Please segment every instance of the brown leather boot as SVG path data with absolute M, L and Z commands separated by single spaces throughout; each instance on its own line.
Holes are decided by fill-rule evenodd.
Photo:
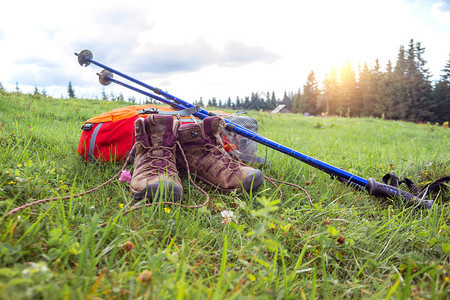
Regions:
M 189 169 L 196 177 L 209 185 L 215 187 L 224 192 L 229 192 L 233 190 L 244 191 L 256 190 L 263 182 L 263 176 L 260 170 L 252 168 L 231 158 L 225 151 L 220 133 L 225 124 L 222 118 L 214 116 L 206 118 L 199 124 L 185 124 L 179 127 L 178 139 L 185 154 L 189 165 Z M 185 165 L 178 154 L 178 165 L 184 167 Z
M 135 199 L 140 200 L 145 197 L 151 201 L 161 195 L 175 201 L 182 200 L 183 195 L 183 191 L 181 183 L 177 173 L 175 153 L 175 143 L 180 123 L 171 116 L 163 115 L 155 115 L 151 114 L 146 118 L 139 118 L 135 121 L 136 153 L 134 163 L 134 169 L 130 185 L 130 189 Z

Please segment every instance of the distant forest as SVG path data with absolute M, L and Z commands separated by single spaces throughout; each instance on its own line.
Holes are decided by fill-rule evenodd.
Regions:
M 377 59 L 374 66 L 370 68 L 366 63 L 359 67 L 357 76 L 350 63 L 343 66 L 339 73 L 335 67 L 326 75 L 321 89 L 316 79 L 314 71 L 311 71 L 304 86 L 296 93 L 285 93 L 282 99 L 277 98 L 274 92 L 263 95 L 256 93 L 242 99 L 238 97 L 233 101 L 229 98 L 225 101 L 213 98 L 204 103 L 203 99 L 197 100 L 195 104 L 222 108 L 260 110 L 273 110 L 278 104 L 285 104 L 295 113 L 307 113 L 311 115 L 323 114 L 356 117 L 373 117 L 416 122 L 445 122 L 450 120 L 450 57 L 443 69 L 438 81 L 433 82 L 424 57 L 425 48 L 421 46 L 420 42 L 415 43 L 412 38 L 407 49 L 402 45 L 399 49 L 395 65 L 389 61 L 384 71 Z

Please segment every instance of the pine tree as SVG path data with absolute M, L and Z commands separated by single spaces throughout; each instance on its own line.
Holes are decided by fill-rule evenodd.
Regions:
M 259 97 L 257 93 L 252 92 L 250 99 L 250 103 L 249 104 L 248 109 L 255 110 L 259 109 L 258 108 Z
M 307 81 L 303 88 L 303 93 L 300 99 L 300 106 L 299 108 L 301 112 L 306 112 L 312 115 L 316 115 L 318 112 L 318 100 L 320 92 L 318 86 L 318 84 L 316 80 L 315 75 L 313 71 L 311 71 L 308 76 Z
M 71 81 L 69 81 L 68 88 L 68 96 L 70 99 L 74 99 L 76 98 L 75 93 L 75 92 L 72 86 Z
M 349 61 L 341 70 L 340 75 L 339 102 L 338 110 L 339 114 L 344 114 L 348 116 L 358 116 L 360 113 L 360 108 L 357 101 L 356 97 L 356 78 L 355 73 Z
M 266 98 L 264 102 L 263 103 L 263 109 L 266 110 L 271 110 L 271 100 L 269 91 L 267 91 L 266 96 Z
M 381 67 L 379 63 L 378 59 L 376 59 L 375 64 L 373 68 L 369 70 L 366 64 L 364 66 L 362 71 L 360 75 L 359 84 L 358 88 L 360 89 L 361 105 L 361 116 L 368 116 L 381 117 L 382 113 L 377 108 L 377 95 L 381 92 L 380 87 L 382 78 Z
M 117 99 L 113 91 L 112 92 L 111 90 L 110 95 L 109 97 L 110 101 L 117 101 Z M 149 99 L 146 99 L 146 102 L 149 103 Z
M 294 95 L 293 100 L 292 111 L 295 113 L 301 113 L 302 111 L 301 99 L 302 97 L 301 91 L 299 88 L 298 93 L 297 93 Z M 286 93 L 285 94 L 286 96 Z
M 232 108 L 233 107 L 232 102 L 230 97 L 228 97 L 226 105 L 227 108 Z
M 367 64 L 365 63 L 362 68 L 359 68 L 359 72 L 356 91 L 356 98 L 360 100 L 361 112 L 361 116 L 371 116 L 371 105 L 372 105 L 369 88 L 371 79 L 371 73 Z
M 408 102 L 407 80 L 406 76 L 407 70 L 407 63 L 406 63 L 404 46 L 401 45 L 398 52 L 396 64 L 393 71 L 391 80 L 393 84 L 387 92 L 386 97 L 389 101 L 386 105 L 388 109 L 385 113 L 387 119 L 401 120 L 405 120 L 408 112 L 409 100 Z
M 242 105 L 244 109 L 249 109 L 250 105 L 250 98 L 247 96 L 246 96 L 244 101 L 243 105 Z
M 237 95 L 235 107 L 236 109 L 240 109 L 242 108 L 242 104 L 239 97 Z
M 443 70 L 442 69 L 443 74 L 441 74 L 440 79 L 437 83 L 433 91 L 433 101 L 434 105 L 432 107 L 432 111 L 434 115 L 433 121 L 441 123 L 450 121 L 450 54 L 449 59 L 446 64 Z
M 325 77 L 323 84 L 324 88 L 324 100 L 327 114 L 335 114 L 337 113 L 338 103 L 338 97 L 339 85 L 337 75 L 337 71 L 335 67 L 331 68 L 331 72 L 326 74 Z
M 270 102 L 271 102 L 270 109 L 272 110 L 276 108 L 277 106 L 277 101 L 275 96 L 275 92 L 273 90 L 272 94 Z
M 408 116 L 407 115 L 408 120 L 416 122 L 422 121 L 429 121 L 433 119 L 432 106 L 433 106 L 432 93 L 432 88 L 429 71 L 426 67 L 426 61 L 423 56 L 426 48 L 422 48 L 420 42 L 416 43 L 411 39 L 408 54 L 412 52 L 414 60 L 414 68 L 408 76 L 409 81 L 410 103 L 410 108 Z M 410 61 L 409 56 L 407 61 Z
M 295 96 L 292 95 L 290 98 L 285 90 L 281 103 L 289 107 L 289 108 L 293 108 L 294 104 L 293 101 L 295 100 L 293 100 Z
M 395 95 L 393 85 L 394 87 L 394 79 L 392 63 L 388 61 L 385 73 L 380 73 L 379 84 L 379 91 L 375 94 L 374 117 L 384 117 L 387 112 L 389 111 L 394 100 Z
M 107 99 L 108 101 L 108 97 L 106 93 L 104 88 L 103 87 L 102 92 L 101 99 L 106 101 Z

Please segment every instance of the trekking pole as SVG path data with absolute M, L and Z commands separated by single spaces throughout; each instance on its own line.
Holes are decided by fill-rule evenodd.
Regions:
M 226 129 L 240 135 L 295 158 L 332 176 L 337 177 L 339 180 L 344 181 L 350 185 L 358 188 L 367 190 L 369 194 L 373 196 L 386 198 L 395 197 L 401 198 L 407 206 L 414 206 L 425 209 L 431 208 L 433 201 L 425 198 L 419 198 L 394 186 L 378 182 L 374 178 L 365 179 L 356 175 L 318 160 L 270 140 L 258 134 L 225 119 L 226 125 Z M 91 63 L 103 68 L 108 72 L 103 71 L 99 76 L 100 83 L 107 85 L 113 82 L 170 105 L 176 109 L 183 109 L 195 106 L 190 103 L 164 92 L 160 89 L 149 85 L 113 69 L 94 60 L 91 51 L 85 49 L 79 53 L 75 53 L 81 66 L 87 66 Z M 144 87 L 164 97 L 165 99 L 124 83 L 112 78 L 112 73 Z M 209 116 L 215 116 L 215 114 L 202 109 L 193 115 L 203 119 Z

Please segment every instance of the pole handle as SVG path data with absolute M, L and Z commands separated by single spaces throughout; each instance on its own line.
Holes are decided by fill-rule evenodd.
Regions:
M 376 197 L 391 198 L 399 198 L 403 200 L 407 206 L 413 206 L 424 209 L 428 209 L 432 207 L 433 201 L 428 199 L 423 199 L 419 198 L 396 187 L 386 184 L 375 181 L 373 178 L 369 178 L 366 186 L 365 187 L 369 194 Z

